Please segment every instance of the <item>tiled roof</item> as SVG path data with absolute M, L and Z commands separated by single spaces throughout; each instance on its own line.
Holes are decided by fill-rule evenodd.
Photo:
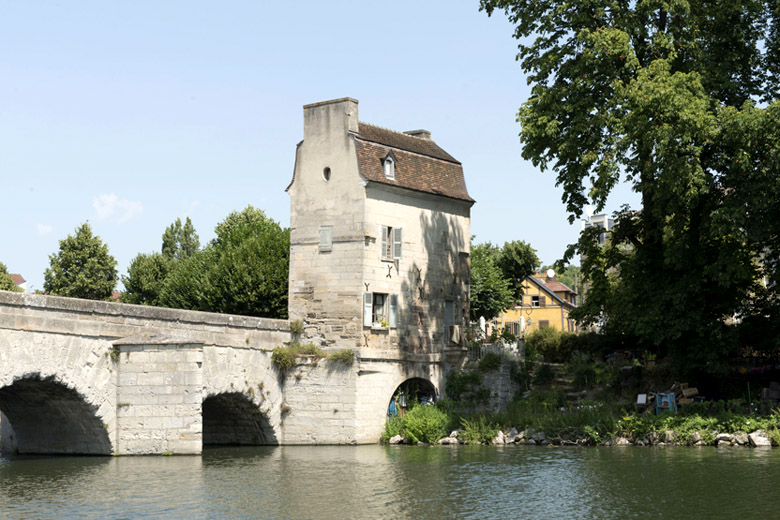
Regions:
M 408 151 L 454 163 L 460 164 L 458 161 L 441 148 L 432 140 L 414 136 L 361 122 L 359 122 L 359 126 L 358 137 L 363 140 L 384 145 L 393 148 Z
M 555 292 L 565 292 L 576 293 L 574 291 L 564 284 L 559 282 L 549 282 L 545 284 L 547 288 Z
M 10 273 L 10 277 L 11 277 L 15 285 L 19 285 L 25 282 L 25 280 L 21 274 Z
M 367 180 L 388 185 L 392 185 L 470 202 L 475 202 L 468 194 L 461 164 L 429 139 L 415 137 L 360 122 L 358 134 L 354 134 L 360 172 Z M 382 162 L 391 150 L 395 156 L 395 179 L 388 179 L 384 174 Z

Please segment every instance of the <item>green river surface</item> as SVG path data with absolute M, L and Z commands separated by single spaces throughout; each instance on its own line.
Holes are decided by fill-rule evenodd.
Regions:
M 719 518 L 780 518 L 780 449 L 712 448 L 567 447 L 563 448 L 516 446 L 405 447 L 374 446 L 210 448 L 201 456 L 105 457 L 8 457 L 0 460 L 0 518 L 19 519 L 64 518 L 154 518 L 191 520 L 213 518 L 310 519 L 436 519 L 653 518 L 676 519 Z

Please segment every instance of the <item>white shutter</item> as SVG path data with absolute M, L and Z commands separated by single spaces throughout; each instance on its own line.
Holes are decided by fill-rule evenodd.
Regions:
M 393 258 L 400 259 L 402 255 L 402 228 L 394 228 L 393 231 Z
M 320 229 L 320 250 L 332 250 L 333 232 L 333 226 L 321 226 Z
M 386 258 L 388 249 L 388 227 L 383 225 L 381 227 L 381 241 L 380 258 Z
M 373 301 L 373 294 L 370 292 L 365 292 L 364 295 L 363 325 L 368 327 L 372 327 Z
M 397 328 L 398 324 L 398 299 L 396 294 L 390 294 L 389 297 L 389 328 Z

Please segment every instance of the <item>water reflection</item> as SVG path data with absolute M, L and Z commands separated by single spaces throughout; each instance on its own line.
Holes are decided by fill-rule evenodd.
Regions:
M 211 448 L 201 457 L 50 458 L 15 458 L 0 462 L 0 517 L 17 518 L 223 518 L 335 519 L 364 518 L 456 518 L 475 519 L 504 518 L 676 518 L 709 516 L 772 517 L 780 505 L 774 478 L 780 468 L 780 450 L 717 449 L 711 448 L 694 449 L 487 447 L 428 448 L 367 446 L 351 447 L 284 447 Z

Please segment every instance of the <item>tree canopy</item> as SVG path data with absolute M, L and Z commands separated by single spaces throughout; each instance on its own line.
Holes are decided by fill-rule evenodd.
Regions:
M 59 252 L 50 256 L 50 267 L 44 271 L 44 291 L 54 295 L 97 300 L 105 300 L 110 298 L 117 282 L 116 260 L 109 254 L 108 248 L 98 236 L 93 235 L 90 225 L 85 223 L 75 229 L 75 235 L 69 235 L 64 239 L 59 241 Z
M 262 210 L 249 206 L 241 212 L 234 212 L 216 226 L 216 237 L 206 248 L 179 262 L 166 278 L 158 300 L 165 306 L 188 309 L 277 318 L 287 317 L 287 305 L 289 258 L 289 229 L 283 228 L 276 222 L 266 216 Z
M 125 289 L 121 296 L 124 303 L 161 306 L 159 296 L 166 278 L 176 264 L 177 260 L 157 252 L 150 254 L 139 254 L 130 262 L 127 275 L 122 275 L 122 281 Z
M 536 254 L 536 250 L 524 241 L 517 240 L 504 244 L 500 251 L 497 262 L 504 276 L 509 282 L 513 292 L 513 295 L 516 299 L 522 295 L 522 281 L 528 276 L 532 275 L 540 264 L 539 259 Z
M 641 195 L 641 208 L 624 207 L 616 216 L 616 225 L 606 247 L 596 246 L 597 229 L 586 229 L 564 259 L 583 254 L 582 270 L 591 290 L 577 317 L 586 323 L 600 321 L 606 330 L 635 337 L 642 348 L 674 354 L 689 367 L 715 367 L 738 343 L 734 323 L 755 318 L 778 331 L 778 284 L 780 176 L 780 104 L 776 101 L 780 82 L 780 4 L 775 0 L 699 1 L 673 0 L 613 1 L 481 0 L 481 7 L 489 14 L 502 9 L 514 25 L 519 47 L 518 58 L 532 88 L 530 97 L 520 108 L 522 155 L 537 167 L 554 170 L 572 223 L 590 202 L 601 212 L 614 186 L 626 181 Z
M 499 248 L 489 243 L 473 245 L 471 249 L 470 292 L 470 305 L 471 319 L 476 320 L 480 318 L 491 319 L 497 316 L 512 304 L 513 298 L 513 292 L 511 283 L 504 275 L 498 263 L 501 253 Z
M 6 265 L 0 262 L 0 290 L 19 292 L 23 290 L 16 285 L 8 272 Z
M 180 217 L 166 229 L 162 237 L 162 255 L 167 258 L 180 260 L 185 259 L 192 255 L 199 250 L 200 246 L 199 238 L 189 217 L 187 217 L 183 226 Z

